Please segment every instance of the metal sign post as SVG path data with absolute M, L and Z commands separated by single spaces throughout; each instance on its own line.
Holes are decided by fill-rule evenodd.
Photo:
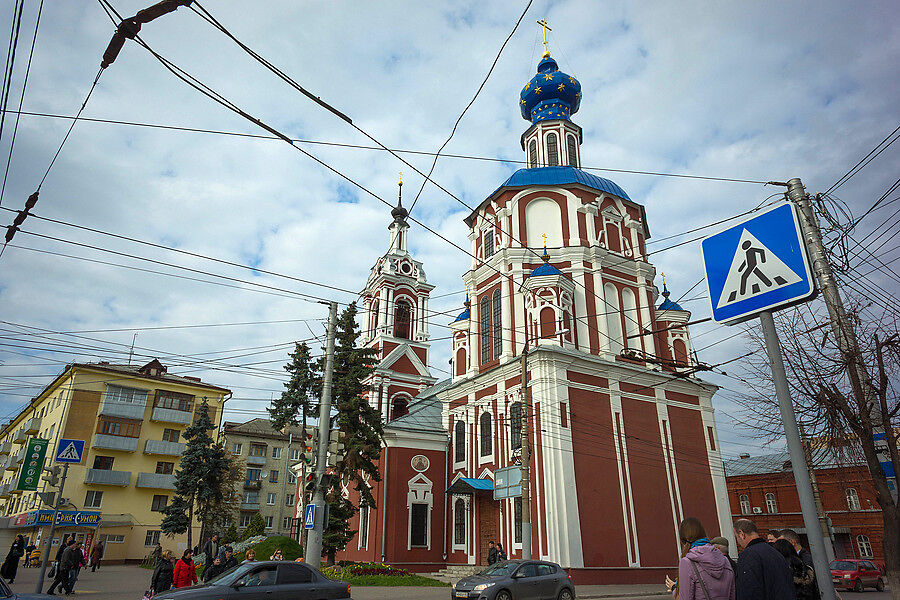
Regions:
M 35 590 L 35 594 L 40 594 L 45 580 L 45 573 L 48 562 L 54 534 L 59 513 L 59 509 L 61 501 L 69 466 L 67 462 L 63 467 L 63 472 L 61 478 L 60 491 L 54 506 L 53 517 L 51 522 L 50 529 L 42 559 L 38 580 Z

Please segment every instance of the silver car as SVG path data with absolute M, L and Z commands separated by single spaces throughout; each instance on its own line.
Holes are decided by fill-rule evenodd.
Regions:
M 451 599 L 458 600 L 573 600 L 575 596 L 574 586 L 568 574 L 556 563 L 528 560 L 512 560 L 498 563 L 475 575 L 461 579 L 451 589 Z

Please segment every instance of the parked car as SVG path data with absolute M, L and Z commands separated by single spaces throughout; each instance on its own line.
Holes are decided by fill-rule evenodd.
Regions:
M 512 560 L 498 563 L 477 574 L 459 580 L 451 590 L 452 599 L 485 600 L 573 600 L 575 596 L 574 586 L 569 575 L 556 563 L 528 560 Z
M 153 600 L 321 600 L 350 600 L 350 585 L 345 582 L 331 580 L 309 565 L 286 561 L 262 561 L 239 565 L 212 579 L 206 584 L 170 590 L 153 596 Z
M 0 579 L 0 598 L 7 600 L 52 600 L 54 596 L 38 593 L 18 593 L 12 592 L 6 582 Z
M 883 592 L 885 588 L 885 581 L 884 574 L 872 561 L 864 559 L 839 559 L 831 562 L 830 567 L 831 573 L 835 587 L 840 587 L 857 592 L 862 592 L 865 587 L 871 587 Z

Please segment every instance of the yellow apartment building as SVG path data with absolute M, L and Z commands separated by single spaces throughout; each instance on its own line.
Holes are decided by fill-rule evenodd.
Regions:
M 219 427 L 225 402 L 232 394 L 228 389 L 202 382 L 199 378 L 169 374 L 165 366 L 156 359 L 142 366 L 104 363 L 76 363 L 69 366 L 0 431 L 0 545 L 20 532 L 43 548 L 49 535 L 52 507 L 43 503 L 37 492 L 17 491 L 18 473 L 25 458 L 26 442 L 33 437 L 50 440 L 44 471 L 52 465 L 59 439 L 78 439 L 86 441 L 81 463 L 70 465 L 61 498 L 68 499 L 52 540 L 54 548 L 64 534 L 72 534 L 84 540 L 86 548 L 100 540 L 105 542 L 105 563 L 138 562 L 152 551 L 157 542 L 179 554 L 187 547 L 187 534 L 170 538 L 161 534 L 162 509 L 170 502 L 174 493 L 174 474 L 186 445 L 182 433 L 196 417 L 203 398 L 208 402 L 211 420 Z M 193 544 L 199 542 L 200 524 L 193 523 Z M 42 480 L 37 491 L 54 491 Z

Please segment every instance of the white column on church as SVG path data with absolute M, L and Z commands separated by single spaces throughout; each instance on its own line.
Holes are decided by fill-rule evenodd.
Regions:
M 429 299 L 427 295 L 422 298 L 423 309 L 422 316 L 422 329 L 423 339 L 427 340 L 429 336 L 428 316 L 429 308 Z
M 378 329 L 384 330 L 387 325 L 388 306 L 389 302 L 388 297 L 388 289 L 383 286 L 380 291 L 380 303 L 379 310 L 381 314 L 379 320 Z M 376 330 L 376 336 L 380 332 Z
M 386 316 L 384 323 L 385 325 L 385 333 L 392 336 L 394 328 L 394 319 L 395 309 L 394 305 L 395 299 L 394 289 L 387 289 Z
M 652 323 L 648 302 L 648 285 L 644 284 L 638 288 L 640 292 L 637 299 L 638 307 L 641 317 L 641 324 L 643 329 L 642 333 L 646 333 L 653 330 L 653 321 Z M 652 355 L 656 354 L 655 348 L 654 335 L 643 335 L 642 338 L 644 351 Z

